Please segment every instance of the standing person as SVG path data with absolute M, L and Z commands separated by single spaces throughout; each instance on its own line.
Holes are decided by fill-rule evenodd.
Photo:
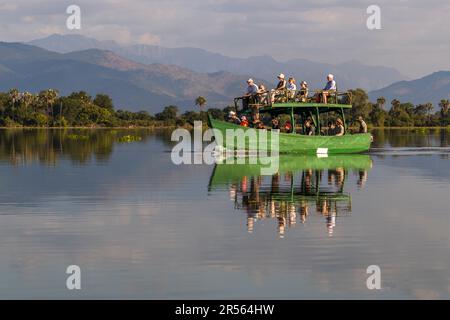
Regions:
M 337 89 L 336 83 L 334 79 L 334 75 L 333 74 L 329 74 L 327 77 L 327 83 L 324 88 L 322 92 L 322 102 L 326 104 L 327 104 L 327 100 L 328 96 L 329 96 L 337 90 L 336 87 Z
M 247 86 L 248 84 L 247 90 L 243 97 L 242 96 L 243 102 L 243 108 L 244 110 L 248 109 L 248 106 L 251 98 L 256 96 L 258 93 L 259 88 L 258 87 L 254 82 L 254 80 L 250 78 L 250 79 L 247 80 Z
M 275 97 L 278 95 L 282 94 L 286 89 L 286 87 L 287 83 L 285 79 L 285 75 L 282 73 L 277 76 L 279 81 L 276 88 L 271 91 L 271 99 L 272 105 L 275 101 Z
M 335 136 L 343 136 L 345 133 L 345 129 L 343 123 L 343 122 L 339 117 L 336 121 Z
M 367 133 L 368 131 L 367 125 L 365 121 L 363 120 L 362 116 L 358 116 L 357 121 L 358 121 L 360 126 L 359 129 L 358 133 Z

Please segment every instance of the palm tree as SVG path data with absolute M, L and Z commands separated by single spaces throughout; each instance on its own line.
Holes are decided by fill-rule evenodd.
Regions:
M 393 100 L 392 100 L 391 104 L 393 109 L 395 110 L 400 106 L 401 102 L 399 100 L 395 99 Z
M 444 120 L 445 119 L 447 115 L 449 110 L 450 102 L 448 99 L 442 99 L 439 104 L 441 116 L 441 123 L 445 125 Z
M 195 101 L 195 105 L 198 105 L 200 108 L 201 109 L 206 105 L 207 101 L 203 96 L 198 96 L 200 97 L 197 97 Z
M 447 114 L 447 113 L 449 109 L 450 101 L 447 99 L 442 99 L 439 104 L 439 106 L 441 109 L 441 113 L 443 114 Z
M 386 102 L 386 99 L 383 97 L 379 97 L 377 100 L 377 104 L 379 108 L 380 109 L 384 110 L 384 106 Z
M 40 92 L 38 97 L 41 105 L 42 106 L 46 109 L 46 113 L 49 117 L 51 111 L 53 115 L 53 105 L 56 101 L 58 99 L 58 95 L 59 95 L 58 91 L 53 89 L 48 89 Z
M 25 107 L 27 110 L 29 106 L 34 104 L 36 101 L 36 96 L 29 92 L 24 92 L 21 96 L 21 101 Z
M 9 93 L 8 93 L 12 103 L 12 107 L 14 108 L 19 99 L 20 95 L 20 93 L 18 89 L 14 88 L 9 91 Z

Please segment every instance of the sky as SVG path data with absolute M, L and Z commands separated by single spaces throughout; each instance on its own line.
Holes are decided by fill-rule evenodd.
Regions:
M 341 0 L 282 0 L 147 0 L 73 0 L 69 1 L 53 0 L 32 1 L 28 0 L 0 0 L 0 41 L 27 41 L 53 34 L 80 34 L 102 40 L 114 40 L 123 44 L 151 44 L 172 47 L 197 47 L 235 57 L 246 57 L 260 55 L 270 55 L 280 61 L 299 58 L 335 64 L 355 60 L 368 64 L 394 67 L 410 78 L 416 78 L 440 70 L 450 70 L 450 0 L 444 0 Z M 81 30 L 68 30 L 66 26 L 67 6 L 77 4 L 81 9 Z M 380 9 L 381 29 L 369 30 L 366 23 L 369 16 L 366 9 L 371 5 L 377 5 Z

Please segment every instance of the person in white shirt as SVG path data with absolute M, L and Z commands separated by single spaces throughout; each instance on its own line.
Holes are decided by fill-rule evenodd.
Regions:
M 329 74 L 327 77 L 327 83 L 322 92 L 322 102 L 326 104 L 328 96 L 335 92 L 336 90 L 336 83 L 334 80 L 334 76 L 333 74 Z
M 295 95 L 297 88 L 295 79 L 291 77 L 291 78 L 288 79 L 287 87 L 286 87 L 289 92 L 289 98 L 292 99 L 296 96 Z

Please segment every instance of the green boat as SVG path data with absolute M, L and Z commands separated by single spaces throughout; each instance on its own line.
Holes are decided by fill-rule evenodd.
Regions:
M 257 103 L 257 97 L 253 98 L 253 103 L 248 104 L 248 108 L 240 108 L 238 103 L 244 99 L 241 97 L 235 98 L 235 107 L 236 111 L 240 116 L 245 115 L 249 117 L 252 113 L 251 109 L 258 108 L 260 114 L 268 114 L 273 117 L 281 115 L 289 115 L 292 126 L 292 133 L 286 133 L 280 132 L 271 134 L 276 134 L 279 140 L 277 147 L 279 153 L 315 154 L 325 153 L 330 154 L 361 153 L 369 150 L 373 139 L 371 133 L 359 134 L 352 134 L 348 133 L 344 111 L 352 108 L 350 93 L 336 93 L 328 99 L 334 102 L 326 104 L 314 102 L 310 100 L 302 102 L 286 98 L 270 104 L 263 104 Z M 270 130 L 262 129 L 254 129 L 240 126 L 230 122 L 215 119 L 208 113 L 208 126 L 213 129 L 217 135 L 220 132 L 223 139 L 218 143 L 222 148 L 236 149 L 239 144 L 238 137 L 244 137 L 245 142 L 241 143 L 240 148 L 244 145 L 243 149 L 250 151 L 273 151 L 274 145 L 272 147 Z M 324 135 L 321 129 L 321 122 L 324 114 L 330 114 L 330 112 L 342 119 L 344 123 L 345 133 L 343 136 L 330 136 Z M 315 135 L 310 136 L 297 133 L 296 122 L 304 123 L 305 119 L 311 119 L 316 129 Z M 255 134 L 258 142 L 261 135 L 267 136 L 267 143 L 263 144 L 250 143 L 250 134 Z M 235 132 L 236 128 L 244 131 L 243 134 L 237 134 L 232 142 L 226 140 L 227 132 Z M 302 126 L 302 132 L 306 129 Z
M 278 168 L 277 173 L 281 174 L 288 172 L 294 173 L 306 170 L 324 170 L 342 168 L 346 170 L 367 171 L 371 169 L 373 164 L 371 157 L 365 154 L 357 154 L 351 155 L 347 154 L 333 155 L 326 157 L 319 157 L 311 155 L 290 155 L 286 154 L 278 156 Z M 230 164 L 224 163 L 216 165 L 210 179 L 209 186 L 210 191 L 216 187 L 240 181 L 244 176 L 251 177 L 256 177 L 261 175 L 261 169 L 267 166 L 265 159 L 259 159 L 257 164 L 252 164 L 247 163 L 241 164 L 234 163 Z
M 328 235 L 332 235 L 336 226 L 337 217 L 352 214 L 352 203 L 351 194 L 344 191 L 344 185 L 349 183 L 356 172 L 358 178 L 356 182 L 360 188 L 367 182 L 368 173 L 372 167 L 372 160 L 369 155 L 359 154 L 347 155 L 332 155 L 328 157 L 320 157 L 309 155 L 279 155 L 279 169 L 275 174 L 267 176 L 261 176 L 262 163 L 252 164 L 217 164 L 212 173 L 208 187 L 208 192 L 220 192 L 227 191 L 230 199 L 234 204 L 234 209 L 243 211 L 247 217 L 246 222 L 247 232 L 252 233 L 257 226 L 255 222 L 259 220 L 275 219 L 278 234 L 282 237 L 288 228 L 295 226 L 299 217 L 301 224 L 306 223 L 314 213 L 324 217 Z

